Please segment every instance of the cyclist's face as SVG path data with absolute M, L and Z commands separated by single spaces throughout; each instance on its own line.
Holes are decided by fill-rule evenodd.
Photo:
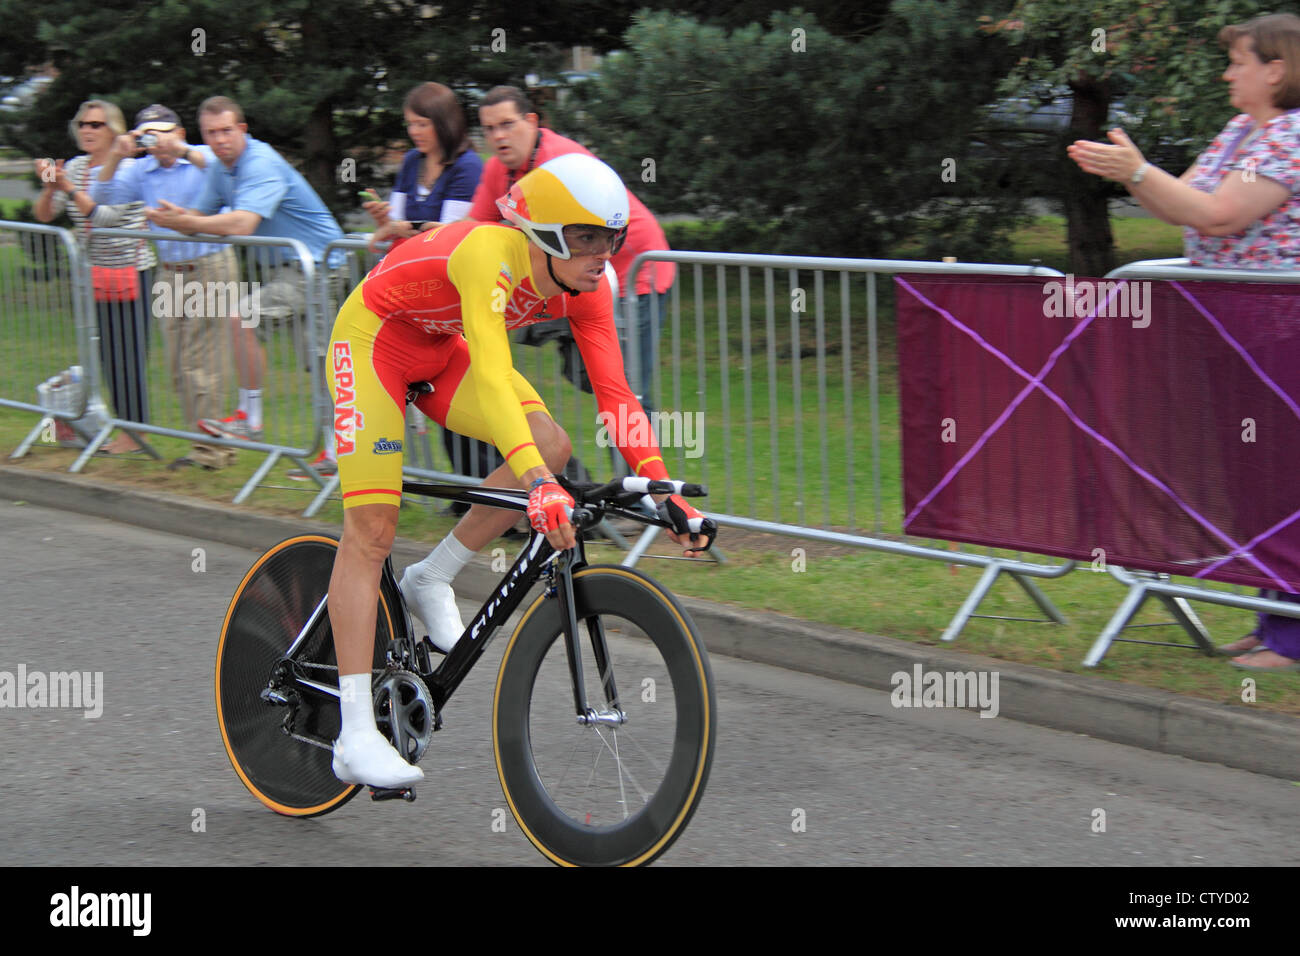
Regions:
M 538 116 L 534 112 L 522 116 L 513 102 L 508 101 L 479 108 L 480 123 L 485 141 L 508 169 L 514 170 L 522 167 L 530 158 L 538 130 Z
M 611 257 L 610 244 L 601 233 L 612 233 L 612 230 L 603 230 L 596 227 L 565 227 L 566 242 L 570 245 L 571 258 L 567 260 L 552 259 L 554 270 L 563 283 L 580 292 L 595 292 L 604 273 L 605 264 Z M 580 235 L 573 237 L 569 231 L 576 228 Z

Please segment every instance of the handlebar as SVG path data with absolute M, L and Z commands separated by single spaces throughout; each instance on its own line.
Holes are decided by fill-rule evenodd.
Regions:
M 657 494 L 676 494 L 686 497 L 707 497 L 707 489 L 700 485 L 674 480 L 656 480 L 635 476 L 626 476 L 612 481 L 604 485 L 571 481 L 560 475 L 556 480 L 574 497 L 575 502 L 588 503 L 605 502 L 627 495 L 643 496 Z
M 640 512 L 628 511 L 622 512 L 654 526 L 671 527 L 673 522 L 666 523 L 662 516 L 662 506 L 657 506 L 651 495 L 658 494 L 688 497 L 702 497 L 707 495 L 706 489 L 699 485 L 673 480 L 655 480 L 634 476 L 621 478 L 604 485 L 569 482 L 561 476 L 556 479 L 574 498 L 575 506 L 570 513 L 570 521 L 578 531 L 595 523 L 598 518 L 597 511 L 611 507 L 618 508 L 639 504 L 655 518 L 643 517 Z M 716 534 L 716 524 L 709 518 L 691 519 L 691 524 L 698 520 L 701 526 L 690 533 L 703 533 L 709 542 L 700 550 L 707 550 Z M 582 506 L 595 503 L 596 510 Z

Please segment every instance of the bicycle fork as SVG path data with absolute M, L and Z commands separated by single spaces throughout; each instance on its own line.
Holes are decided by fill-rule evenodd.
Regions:
M 621 708 L 610 663 L 603 623 L 598 616 L 584 618 L 601 682 L 607 708 L 598 710 L 590 705 L 586 694 L 577 613 L 572 574 L 574 562 L 581 559 L 578 548 L 561 554 L 556 561 L 559 579 L 555 584 L 564 634 L 566 652 L 572 684 L 576 717 L 579 724 L 591 726 L 601 725 L 620 726 L 626 722 L 627 716 Z

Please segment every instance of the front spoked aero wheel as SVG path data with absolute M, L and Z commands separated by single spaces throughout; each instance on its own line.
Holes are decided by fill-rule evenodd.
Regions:
M 324 535 L 301 535 L 282 541 L 263 554 L 240 583 L 223 623 L 217 654 L 215 680 L 217 717 L 226 751 L 237 774 L 254 796 L 268 807 L 287 816 L 315 816 L 338 808 L 362 788 L 338 780 L 331 770 L 332 750 L 324 743 L 337 737 L 340 727 L 339 699 L 327 690 L 316 690 L 288 678 L 277 687 L 288 703 L 270 703 L 261 696 L 289 648 L 325 598 L 339 542 Z M 297 675 L 338 692 L 338 673 L 328 613 L 323 611 L 292 658 Z M 374 667 L 384 667 L 388 643 L 400 627 L 400 604 L 385 586 L 380 592 L 375 638 Z
M 573 581 L 587 704 L 602 715 L 595 723 L 578 722 L 558 599 L 540 597 L 529 607 L 503 654 L 493 707 L 495 757 L 504 795 L 525 834 L 553 862 L 568 865 L 636 865 L 648 863 L 665 851 L 682 832 L 701 800 L 712 760 L 716 730 L 715 695 L 707 653 L 688 614 L 668 592 L 647 576 L 628 568 L 597 566 L 575 571 Z

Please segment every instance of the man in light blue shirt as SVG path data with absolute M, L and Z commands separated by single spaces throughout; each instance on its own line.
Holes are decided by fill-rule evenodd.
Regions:
M 151 311 L 162 327 L 169 371 L 182 401 L 184 428 L 195 429 L 199 421 L 219 415 L 225 398 L 225 383 L 229 359 L 228 321 L 238 301 L 238 264 L 233 248 L 224 244 L 157 240 L 155 244 L 159 262 L 152 291 Z M 177 114 L 165 106 L 155 103 L 137 113 L 134 130 L 118 137 L 89 192 L 96 204 L 124 204 L 138 201 L 155 208 L 166 202 L 184 207 L 193 205 L 204 189 L 206 164 L 216 164 L 211 152 L 190 147 Z M 196 441 L 189 455 L 171 463 L 171 471 L 192 464 L 215 470 L 233 463 L 233 449 Z
M 180 232 L 220 235 L 254 235 L 301 240 L 320 269 L 327 244 L 344 236 L 333 216 L 303 177 L 267 144 L 247 135 L 247 124 L 239 104 L 225 97 L 211 97 L 199 107 L 199 122 L 204 141 L 218 162 L 208 165 L 202 193 L 190 209 L 163 199 L 145 213 L 153 224 Z M 240 380 L 240 405 L 229 419 L 204 419 L 199 426 L 211 434 L 260 441 L 263 436 L 261 389 L 266 367 L 265 349 L 258 336 L 269 334 L 278 324 L 291 328 L 300 361 L 320 363 L 328 337 L 328 328 L 315 329 L 314 357 L 307 355 L 302 336 L 302 323 L 291 320 L 306 313 L 307 292 L 300 262 L 287 247 L 250 251 L 249 260 L 264 267 L 257 273 L 256 294 L 240 303 L 240 321 L 234 326 L 236 364 Z

